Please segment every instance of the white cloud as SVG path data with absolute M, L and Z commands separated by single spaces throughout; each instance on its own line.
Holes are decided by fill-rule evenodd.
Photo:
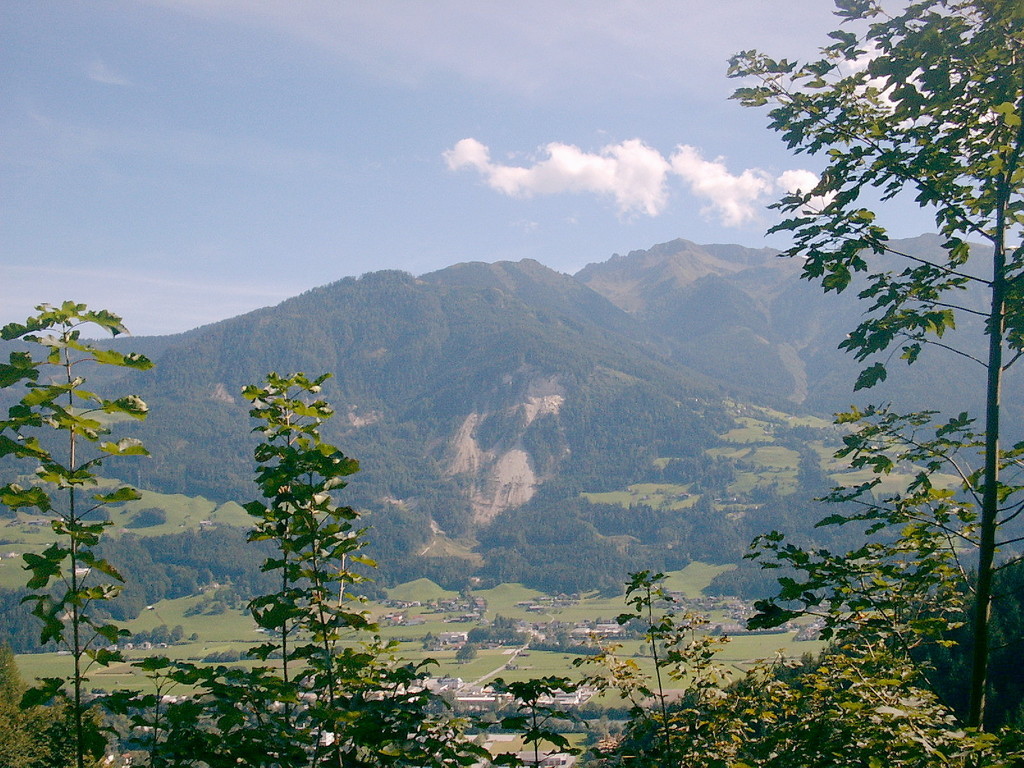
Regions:
M 107 85 L 112 85 L 124 87 L 131 86 L 132 82 L 111 69 L 102 60 L 94 60 L 88 67 L 86 73 L 89 79 L 95 82 Z
M 500 164 L 492 161 L 488 147 L 475 139 L 467 137 L 443 154 L 452 171 L 471 168 L 479 172 L 491 188 L 514 198 L 548 194 L 589 192 L 614 197 L 620 214 L 641 213 L 654 217 L 663 212 L 668 204 L 668 179 L 672 173 L 684 181 L 693 195 L 706 203 L 700 212 L 706 217 L 717 219 L 727 226 L 738 226 L 758 220 L 766 201 L 781 191 L 809 190 L 817 184 L 817 175 L 807 170 L 789 170 L 776 177 L 759 168 L 747 169 L 738 174 L 730 172 L 723 159 L 705 160 L 698 148 L 680 144 L 668 159 L 636 138 L 604 147 L 597 153 L 587 153 L 575 146 L 554 142 L 542 148 L 546 157 L 527 167 Z
M 738 226 L 757 219 L 764 200 L 775 188 L 775 182 L 768 173 L 759 169 L 748 169 L 737 175 L 731 174 L 722 159 L 711 161 L 705 160 L 696 148 L 686 145 L 680 145 L 672 156 L 671 161 L 673 171 L 688 183 L 692 194 L 709 202 L 701 211 L 706 216 L 714 214 L 726 226 Z
M 754 47 L 770 51 L 782 48 L 792 55 L 814 55 L 823 32 L 834 27 L 830 4 L 817 0 L 719 0 L 712 2 L 665 0 L 620 0 L 616 2 L 585 0 L 520 0 L 503 3 L 475 3 L 464 0 L 432 0 L 428 2 L 339 2 L 335 0 L 260 0 L 144 0 L 148 4 L 166 7 L 178 13 L 271 29 L 358 63 L 381 76 L 409 83 L 441 71 L 522 94 L 538 93 L 607 96 L 609 91 L 634 93 L 640 89 L 679 96 L 680 92 L 713 92 L 715 98 L 726 96 L 733 88 L 725 79 L 726 60 L 736 52 Z
M 666 178 L 671 166 L 658 151 L 635 139 L 604 147 L 597 153 L 587 153 L 575 146 L 555 142 L 547 144 L 542 150 L 547 156 L 528 167 L 505 165 L 492 162 L 488 148 L 477 140 L 469 138 L 460 141 L 444 155 L 450 169 L 474 168 L 482 174 L 490 187 L 513 197 L 527 197 L 543 194 L 590 192 L 614 197 L 620 214 L 641 212 L 654 217 L 663 210 L 667 201 Z
M 819 177 L 810 171 L 802 170 L 791 170 L 785 172 L 778 177 L 778 185 L 785 192 L 806 194 L 811 192 L 819 182 Z M 810 197 L 803 206 L 802 212 L 808 214 L 814 214 L 819 212 L 834 198 L 835 194 L 831 192 L 825 195 L 818 195 Z
M 805 170 L 796 169 L 783 172 L 777 179 L 778 185 L 787 192 L 795 193 L 798 192 L 806 193 L 811 191 L 817 184 L 819 180 L 818 176 L 812 172 Z

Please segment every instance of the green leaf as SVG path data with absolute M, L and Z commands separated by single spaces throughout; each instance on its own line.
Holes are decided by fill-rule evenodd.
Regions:
M 0 502 L 11 509 L 16 509 L 24 507 L 34 507 L 45 513 L 52 509 L 50 497 L 43 489 L 35 486 L 26 489 L 13 483 L 0 488 Z
M 46 705 L 53 701 L 61 690 L 64 683 L 63 679 L 50 677 L 52 678 L 43 678 L 39 680 L 37 686 L 27 689 L 21 698 L 20 707 L 24 710 L 34 707 Z
M 142 399 L 135 395 L 130 395 L 111 401 L 104 401 L 102 410 L 107 413 L 118 413 L 125 414 L 140 420 L 145 419 L 148 414 L 148 406 Z
M 120 651 L 104 648 L 99 649 L 89 650 L 87 655 L 101 666 L 109 666 L 110 664 L 125 661 Z
M 60 575 L 60 566 L 69 551 L 61 549 L 55 549 L 51 547 L 43 556 L 33 553 L 26 553 L 21 556 L 25 562 L 25 569 L 30 571 L 32 575 L 27 583 L 28 589 L 41 589 L 46 587 L 52 579 Z
M 1022 124 L 1021 116 L 1017 114 L 1015 105 L 1011 102 L 1004 102 L 993 107 L 993 111 L 1001 116 L 1004 124 L 1010 128 L 1019 128 Z
M 129 486 L 123 486 L 114 491 L 106 494 L 98 494 L 93 496 L 94 499 L 102 503 L 117 503 L 141 499 L 143 495 L 137 490 Z
M 133 663 L 133 666 L 143 671 L 150 672 L 154 672 L 164 670 L 171 666 L 171 662 L 168 658 L 160 656 L 149 656 Z
M 774 603 L 766 601 L 757 601 L 754 608 L 759 612 L 747 620 L 747 625 L 750 630 L 770 629 L 775 628 L 801 616 L 801 612 L 785 609 Z
M 883 381 L 887 378 L 887 371 L 885 367 L 882 363 L 876 363 L 861 371 L 854 386 L 854 391 L 872 387 Z
M 22 352 L 12 352 L 9 358 L 10 364 L 0 364 L 0 388 L 9 387 L 22 380 L 36 381 L 39 373 L 30 355 Z
M 150 455 L 148 451 L 139 439 L 133 438 L 123 438 L 115 443 L 111 442 L 101 442 L 98 447 L 105 453 L 118 456 L 134 456 L 142 455 L 146 456 Z

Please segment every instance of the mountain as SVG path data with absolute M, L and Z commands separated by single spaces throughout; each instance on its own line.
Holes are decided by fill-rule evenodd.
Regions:
M 415 568 L 449 568 L 465 575 L 465 560 L 480 561 L 479 537 L 498 520 L 531 505 L 563 500 L 580 504 L 580 492 L 607 492 L 659 476 L 657 458 L 703 455 L 733 423 L 723 403 L 732 390 L 664 356 L 637 320 L 579 281 L 530 261 L 516 263 L 462 264 L 417 278 L 401 272 L 378 272 L 326 285 L 280 304 L 161 341 L 154 372 L 131 375 L 117 386 L 138 393 L 150 404 L 151 416 L 143 425 L 126 427 L 145 441 L 154 458 L 136 464 L 123 479 L 165 492 L 197 494 L 220 500 L 253 498 L 250 424 L 240 389 L 271 371 L 333 372 L 324 394 L 338 410 L 324 434 L 361 462 L 362 469 L 346 492 L 349 502 L 370 511 L 377 558 L 406 574 Z M 630 547 L 593 530 L 594 566 L 625 558 Z M 578 541 L 579 529 L 564 507 L 553 514 Z M 156 347 L 146 339 L 127 339 L 120 346 Z
M 779 398 L 800 404 L 807 396 L 807 377 L 798 355 L 800 336 L 798 328 L 782 334 L 774 322 L 777 317 L 788 323 L 792 313 L 778 306 L 792 284 L 798 284 L 799 266 L 776 258 L 777 253 L 768 249 L 748 249 L 737 246 L 700 246 L 684 240 L 677 240 L 586 267 L 575 277 L 638 319 L 651 334 L 665 337 L 672 358 L 722 381 L 728 381 L 762 397 Z
M 860 321 L 869 304 L 856 295 L 866 285 L 862 275 L 843 294 L 825 294 L 817 284 L 799 279 L 803 265 L 770 249 L 751 249 L 733 245 L 697 245 L 682 239 L 585 267 L 574 276 L 630 314 L 652 335 L 662 337 L 669 358 L 723 382 L 729 382 L 756 400 L 800 407 L 823 415 L 846 409 L 853 402 L 890 402 L 904 410 L 938 409 L 948 413 L 981 412 L 985 371 L 966 356 L 983 357 L 982 320 L 969 314 L 961 315 L 961 326 L 942 340 L 966 355 L 933 351 L 922 356 L 912 369 L 899 362 L 898 354 L 889 360 L 889 379 L 869 392 L 853 395 L 852 386 L 862 365 L 837 347 Z M 1013 371 L 1007 380 L 1006 417 L 1012 435 L 1024 437 L 1024 387 Z M 925 259 L 940 252 L 942 239 L 932 234 L 890 243 L 895 251 Z M 894 256 L 872 258 L 872 269 L 901 271 L 911 262 Z M 983 291 L 966 290 L 956 301 L 976 311 L 985 311 Z
M 417 483 L 400 481 L 403 475 L 426 473 L 458 486 L 467 466 L 474 465 L 475 518 L 506 508 L 486 487 L 513 484 L 513 499 L 528 497 L 539 478 L 549 478 L 563 461 L 561 444 L 513 471 L 520 447 L 553 416 L 560 432 L 573 426 L 560 423 L 564 404 L 575 414 L 599 388 L 608 395 L 646 387 L 668 400 L 720 397 L 717 385 L 693 371 L 666 362 L 644 346 L 642 329 L 632 318 L 580 283 L 530 261 L 521 264 L 461 265 L 418 278 L 399 272 L 380 272 L 343 280 L 265 309 L 192 332 L 158 358 L 158 374 L 134 376 L 131 385 L 150 402 L 154 415 L 141 431 L 183 456 L 209 451 L 199 463 L 212 470 L 208 475 L 158 462 L 143 475 L 164 490 L 201 491 L 214 497 L 250 487 L 235 481 L 249 472 L 249 460 L 243 444 L 227 448 L 214 438 L 217 432 L 235 432 L 246 423 L 246 405 L 236 396 L 244 384 L 260 380 L 266 371 L 333 372 L 327 394 L 339 410 L 334 438 L 347 440 L 360 457 L 377 455 L 381 441 L 416 444 L 417 458 L 402 455 L 403 467 L 389 466 L 387 472 L 394 496 L 406 497 Z M 364 460 L 367 478 L 379 473 L 373 460 Z M 587 448 L 572 445 L 570 464 Z M 492 472 L 516 475 L 504 484 Z
M 786 524 L 806 532 L 819 513 L 808 500 L 831 482 L 821 458 L 837 438 L 825 423 L 790 418 L 785 412 L 826 415 L 850 404 L 858 364 L 835 349 L 865 309 L 853 289 L 837 297 L 799 279 L 801 266 L 771 250 L 675 241 L 589 265 L 572 277 L 532 261 L 458 264 L 420 277 L 389 270 L 341 280 L 269 307 L 172 337 L 115 339 L 112 344 L 153 356 L 157 368 L 115 382 L 98 375 L 97 384 L 140 394 L 152 408 L 147 422 L 124 427 L 144 440 L 153 457 L 120 470 L 125 480 L 155 490 L 243 502 L 255 496 L 251 457 L 256 438 L 240 390 L 271 372 L 333 373 L 323 392 L 338 412 L 323 432 L 362 464 L 345 493 L 347 502 L 367 511 L 373 553 L 382 564 L 385 582 L 426 575 L 454 588 L 469 579 L 522 581 L 569 592 L 595 586 L 614 590 L 628 570 L 681 567 L 694 558 L 735 563 L 753 534 Z M 971 376 L 941 356 L 926 355 L 909 376 L 899 370 L 869 399 L 959 409 L 974 405 Z M 938 241 L 925 237 L 899 244 L 908 251 L 927 253 Z

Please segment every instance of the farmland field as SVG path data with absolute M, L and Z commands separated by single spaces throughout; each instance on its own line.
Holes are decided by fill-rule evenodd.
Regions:
M 379 635 L 383 640 L 397 642 L 397 655 L 409 661 L 436 660 L 431 674 L 485 682 L 498 675 L 510 681 L 548 675 L 580 676 L 596 670 L 573 668 L 573 653 L 503 647 L 481 647 L 472 661 L 458 662 L 454 648 L 426 650 L 424 639 L 444 632 L 467 631 L 477 624 L 457 620 L 460 612 L 440 610 L 435 603 L 458 596 L 423 578 L 388 590 L 390 599 L 422 604 L 405 610 L 406 619 L 416 623 L 380 626 Z M 190 614 L 188 610 L 202 600 L 202 595 L 163 601 L 146 610 L 126 627 L 134 632 L 148 631 L 160 626 L 183 625 L 186 638 L 180 643 L 149 649 L 134 649 L 124 652 L 129 663 L 153 654 L 200 663 L 212 654 L 240 654 L 243 660 L 231 664 L 252 665 L 243 659 L 246 650 L 266 639 L 248 614 L 235 609 L 212 615 Z M 623 599 L 584 595 L 577 601 L 558 602 L 519 584 L 506 584 L 472 593 L 487 600 L 486 620 L 491 621 L 498 615 L 541 625 L 554 621 L 570 624 L 609 622 L 625 610 Z M 743 666 L 782 654 L 791 658 L 821 649 L 820 642 L 800 642 L 790 633 L 736 636 L 726 643 L 720 657 L 724 663 Z M 667 574 L 666 587 L 691 599 L 698 597 L 714 576 L 730 567 L 694 563 L 683 570 Z M 88 687 L 105 690 L 127 687 L 151 690 L 152 685 L 141 672 L 124 662 L 105 669 L 97 668 L 90 671 Z M 21 654 L 16 659 L 25 680 L 70 673 L 71 657 L 57 653 Z M 653 665 L 644 643 L 637 639 L 617 641 L 620 655 L 634 659 L 643 671 L 653 672 Z M 395 609 L 370 601 L 365 607 L 376 620 Z M 351 642 L 370 640 L 370 636 L 352 636 Z M 527 610 L 526 605 L 540 605 L 543 610 Z

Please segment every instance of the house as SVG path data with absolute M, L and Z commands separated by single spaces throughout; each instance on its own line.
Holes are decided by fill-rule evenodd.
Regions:
M 540 760 L 535 761 L 535 753 L 531 750 L 518 752 L 518 757 L 524 766 L 537 766 L 537 768 L 571 768 L 577 761 L 577 757 L 566 753 L 554 752 L 548 753 L 542 752 L 536 753 Z

